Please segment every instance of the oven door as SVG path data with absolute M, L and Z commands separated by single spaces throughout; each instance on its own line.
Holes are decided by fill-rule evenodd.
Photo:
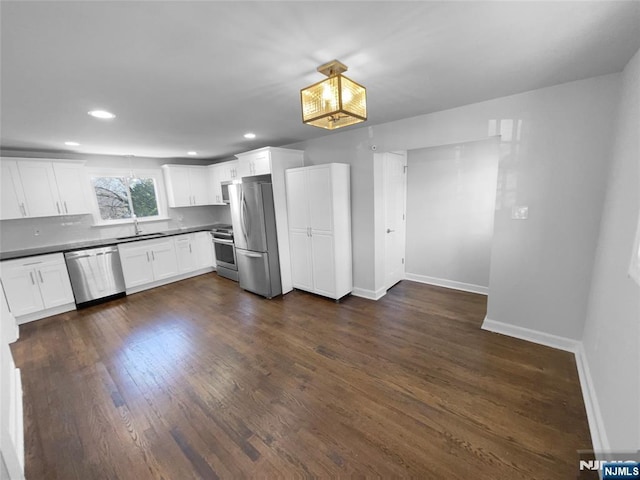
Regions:
M 232 240 L 213 238 L 214 251 L 215 251 L 216 264 L 232 270 L 237 270 L 237 265 L 235 248 L 234 243 Z

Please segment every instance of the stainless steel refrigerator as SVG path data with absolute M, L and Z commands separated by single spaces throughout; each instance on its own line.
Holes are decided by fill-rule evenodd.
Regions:
M 236 252 L 239 281 L 240 286 L 246 290 L 270 298 L 282 293 L 272 185 L 270 174 L 251 177 L 243 177 L 242 183 L 229 185 L 229 197 Z

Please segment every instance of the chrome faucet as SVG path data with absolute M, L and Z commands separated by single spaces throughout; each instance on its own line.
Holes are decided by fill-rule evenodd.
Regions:
M 139 235 L 142 233 L 142 229 L 139 225 L 138 219 L 136 215 L 134 213 L 133 218 L 133 219 L 135 235 Z

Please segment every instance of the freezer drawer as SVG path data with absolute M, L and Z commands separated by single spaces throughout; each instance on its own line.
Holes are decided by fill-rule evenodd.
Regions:
M 263 296 L 267 298 L 271 298 L 282 293 L 279 274 L 275 275 L 274 279 L 273 269 L 269 262 L 269 253 L 249 251 L 240 249 L 236 249 L 240 287 L 246 290 Z

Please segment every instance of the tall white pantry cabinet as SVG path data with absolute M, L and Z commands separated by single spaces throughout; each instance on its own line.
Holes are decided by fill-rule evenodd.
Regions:
M 286 186 L 293 287 L 335 299 L 339 299 L 352 291 L 351 205 L 350 200 L 350 167 L 346 164 L 333 163 L 290 169 L 286 170 Z

